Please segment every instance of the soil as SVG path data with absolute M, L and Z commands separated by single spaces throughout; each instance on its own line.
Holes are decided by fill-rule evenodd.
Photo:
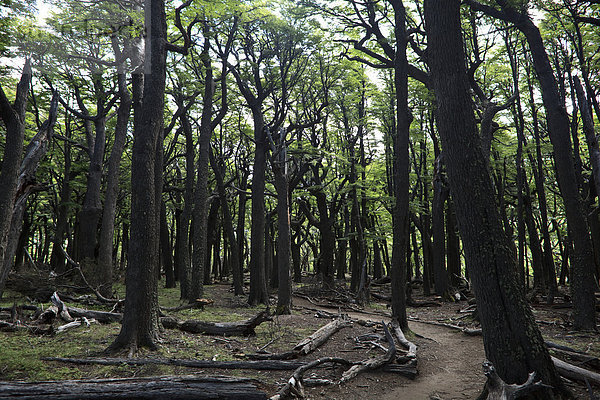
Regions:
M 377 400 L 407 399 L 412 400 L 429 400 L 476 399 L 486 383 L 481 367 L 485 357 L 481 336 L 468 336 L 459 330 L 437 325 L 443 323 L 464 328 L 477 328 L 478 324 L 467 301 L 442 302 L 440 298 L 424 297 L 417 288 L 412 295 L 417 302 L 430 302 L 428 307 L 408 307 L 410 332 L 406 333 L 408 339 L 417 345 L 418 376 L 413 380 L 391 373 L 376 371 L 364 373 L 342 385 L 331 385 L 306 388 L 306 399 Z M 389 321 L 390 312 L 386 301 L 374 300 L 365 307 L 359 307 L 342 287 L 325 295 L 319 289 L 319 285 L 309 283 L 295 288 L 293 315 L 276 316 L 272 322 L 264 323 L 258 327 L 256 336 L 245 338 L 233 337 L 225 338 L 191 334 L 174 330 L 165 330 L 162 344 L 163 354 L 146 354 L 141 356 L 152 357 L 230 359 L 260 351 L 276 353 L 288 351 L 299 341 L 330 321 L 331 314 L 345 314 L 356 322 L 336 333 L 321 347 L 300 361 L 308 361 L 327 356 L 341 357 L 351 361 L 360 361 L 381 355 L 385 345 L 381 321 Z M 533 303 L 535 316 L 546 340 L 565 345 L 596 356 L 600 356 L 600 337 L 596 334 L 584 334 L 571 331 L 570 310 L 559 302 L 558 307 Z M 198 369 L 178 368 L 169 369 L 169 374 L 233 375 L 255 378 L 261 388 L 271 397 L 288 381 L 292 371 L 270 371 Z M 257 312 L 256 308 L 248 308 L 245 297 L 232 295 L 230 283 L 224 282 L 206 287 L 209 296 L 214 302 L 211 318 L 224 318 L 234 313 L 249 316 Z M 152 366 L 109 370 L 110 376 L 142 376 L 162 374 L 167 371 Z M 312 369 L 304 377 L 338 380 L 343 372 L 341 367 Z M 118 323 L 109 327 L 111 335 L 93 341 L 90 347 L 105 348 L 119 329 Z M 381 346 L 358 343 L 356 338 L 366 334 L 381 335 Z M 567 381 L 576 398 L 590 398 L 584 386 Z M 91 366 L 79 367 L 84 378 L 97 377 L 98 370 Z M 203 314 L 193 314 L 197 311 L 180 311 L 178 319 L 204 318 Z M 372 292 L 384 297 L 389 295 L 389 285 L 372 287 Z M 68 355 L 76 358 L 92 355 L 87 351 Z M 366 327 L 357 321 L 373 321 Z
M 411 399 L 415 400 L 437 398 L 446 400 L 459 399 L 475 399 L 482 390 L 485 379 L 480 365 L 485 359 L 481 337 L 465 335 L 461 332 L 438 326 L 411 321 L 409 325 L 411 330 L 416 336 L 410 338 L 418 347 L 418 368 L 419 374 L 415 380 L 397 376 L 393 374 L 380 372 L 371 372 L 360 375 L 352 381 L 342 386 L 330 386 L 307 389 L 308 398 L 327 399 L 361 400 L 378 398 L 382 400 Z M 390 321 L 387 317 L 348 311 L 349 316 L 354 319 L 377 321 L 381 320 Z M 343 348 L 340 338 L 333 337 L 326 347 Z M 307 306 L 319 308 L 305 300 L 296 298 L 294 301 L 296 306 Z M 413 312 L 409 316 L 416 317 L 417 313 Z M 347 342 L 349 338 L 343 338 L 342 342 Z M 346 331 L 346 336 L 350 336 L 350 332 Z

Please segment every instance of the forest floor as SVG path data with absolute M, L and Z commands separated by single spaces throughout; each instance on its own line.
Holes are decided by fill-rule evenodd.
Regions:
M 410 331 L 406 338 L 418 345 L 418 374 L 414 381 L 396 374 L 377 371 L 367 372 L 342 385 L 320 386 L 306 389 L 306 399 L 342 399 L 347 400 L 390 399 L 475 399 L 486 383 L 481 366 L 485 358 L 481 336 L 469 336 L 459 330 L 435 324 L 445 324 L 463 328 L 477 328 L 466 301 L 441 303 L 437 306 L 408 307 Z M 194 334 L 171 329 L 163 330 L 161 346 L 157 352 L 143 351 L 137 356 L 146 358 L 208 360 L 241 360 L 246 355 L 262 351 L 276 353 L 288 351 L 297 343 L 330 321 L 323 314 L 345 314 L 355 322 L 336 333 L 322 346 L 300 360 L 308 361 L 327 356 L 341 357 L 351 361 L 358 361 L 384 354 L 380 347 L 356 340 L 366 334 L 384 335 L 380 321 L 389 321 L 389 308 L 385 301 L 374 299 L 367 307 L 360 307 L 345 298 L 342 290 L 321 297 L 316 283 L 305 283 L 295 288 L 293 315 L 277 316 L 257 327 L 255 337 L 220 337 Z M 268 395 L 273 395 L 291 376 L 292 371 L 276 371 L 197 369 L 167 365 L 118 366 L 82 365 L 44 361 L 43 357 L 59 357 L 80 358 L 104 356 L 103 351 L 114 339 L 120 330 L 120 323 L 96 324 L 49 335 L 34 335 L 24 331 L 0 333 L 0 381 L 32 381 L 201 374 L 206 375 L 227 375 L 254 378 Z M 203 310 L 191 309 L 164 313 L 182 320 L 197 320 L 219 322 L 244 320 L 265 308 L 247 306 L 246 297 L 233 296 L 230 284 L 225 282 L 205 286 L 205 297 L 215 301 Z M 570 331 L 569 310 L 536 304 L 533 311 L 546 340 L 571 347 L 596 357 L 600 356 L 600 336 L 592 334 L 582 334 Z M 35 304 L 46 309 L 50 304 L 37 302 L 9 289 L 0 303 L 5 310 L 13 305 Z M 172 307 L 180 305 L 178 289 L 161 289 L 159 296 L 160 307 Z M 342 368 L 317 368 L 308 372 L 306 377 L 337 380 L 343 372 Z M 578 398 L 589 398 L 583 385 L 567 382 Z M 68 303 L 81 308 L 108 310 L 105 306 Z M 389 285 L 371 288 L 374 293 L 389 294 Z M 433 300 L 422 295 L 416 289 L 413 297 L 417 301 Z M 27 325 L 29 317 L 24 311 L 21 320 Z M 365 326 L 357 321 L 374 321 Z M 123 288 L 117 285 L 117 292 L 123 293 Z M 7 318 L 0 311 L 0 320 Z

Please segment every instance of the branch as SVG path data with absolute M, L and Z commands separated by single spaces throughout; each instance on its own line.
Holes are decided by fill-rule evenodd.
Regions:
M 167 41 L 166 46 L 167 51 L 173 51 L 179 53 L 183 55 L 187 55 L 192 43 L 191 40 L 191 31 L 193 27 L 196 23 L 200 22 L 200 19 L 196 16 L 192 22 L 188 25 L 187 29 L 183 27 L 181 20 L 181 10 L 189 6 L 192 2 L 192 0 L 189 0 L 177 7 L 175 11 L 175 25 L 180 32 L 184 40 L 184 44 L 181 46 Z

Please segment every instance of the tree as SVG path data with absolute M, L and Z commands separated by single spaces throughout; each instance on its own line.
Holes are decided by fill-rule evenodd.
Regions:
M 158 219 L 160 212 L 156 199 L 157 185 L 155 168 L 157 147 L 162 134 L 163 122 L 167 46 L 165 5 L 163 0 L 147 0 L 145 4 L 147 33 L 143 83 L 143 93 L 139 104 L 134 105 L 134 140 L 132 158 L 131 228 L 127 270 L 126 275 L 126 299 L 121 332 L 107 350 L 115 351 L 125 348 L 131 356 L 141 347 L 156 348 L 159 334 L 158 321 L 157 271 L 158 265 Z
M 0 185 L 3 189 L 0 193 L 0 262 L 4 262 L 8 237 L 8 232 L 10 228 L 17 188 L 17 179 L 21 163 L 25 126 L 25 113 L 27 101 L 27 95 L 31 82 L 31 62 L 28 58 L 24 65 L 20 81 L 18 83 L 14 102 L 11 104 L 6 95 L 4 89 L 0 84 L 0 115 L 6 127 L 6 140 L 0 172 Z M 4 279 L 0 279 L 0 298 L 2 293 L 4 284 Z
M 500 9 L 485 5 L 469 0 L 471 7 L 476 10 L 482 11 L 491 16 L 513 24 L 522 32 L 528 42 L 533 62 L 539 81 L 545 108 L 549 134 L 554 150 L 554 156 L 559 187 L 564 203 L 569 228 L 574 246 L 574 268 L 571 288 L 574 307 L 574 325 L 575 329 L 595 330 L 595 305 L 593 271 L 592 266 L 594 265 L 592 244 L 589 231 L 589 226 L 584 212 L 582 200 L 579 193 L 572 155 L 572 147 L 569 134 L 569 120 L 554 77 L 553 70 L 544 46 L 540 32 L 528 15 L 526 9 L 526 1 L 521 8 L 516 8 L 505 0 L 495 0 Z
M 494 192 L 477 132 L 466 72 L 460 18 L 460 1 L 455 0 L 443 2 L 426 0 L 424 8 L 432 86 L 435 93 L 438 125 L 446 158 L 449 184 L 454 197 L 458 224 L 463 242 L 467 264 L 475 293 L 483 332 L 486 355 L 495 366 L 501 378 L 508 383 L 524 383 L 530 371 L 536 371 L 545 383 L 553 387 L 537 398 L 547 398 L 552 395 L 563 396 L 567 393 L 555 369 L 517 279 L 515 260 L 494 202 Z

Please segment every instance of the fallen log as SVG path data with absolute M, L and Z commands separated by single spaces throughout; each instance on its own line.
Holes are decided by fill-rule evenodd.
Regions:
M 345 327 L 349 326 L 352 323 L 348 320 L 343 318 L 338 318 L 323 326 L 306 338 L 300 342 L 290 351 L 284 353 L 268 354 L 257 354 L 249 355 L 248 358 L 259 360 L 287 360 L 301 357 L 310 353 L 322 345 L 334 334 Z
M 343 373 L 339 383 L 340 384 L 344 383 L 352 379 L 362 372 L 368 370 L 376 369 L 381 367 L 384 365 L 389 364 L 394 360 L 396 353 L 396 349 L 394 340 L 386 324 L 382 321 L 384 332 L 389 345 L 387 353 L 385 355 L 364 360 L 357 363 Z
M 55 290 L 50 299 L 52 303 L 53 304 L 58 308 L 58 312 L 61 318 L 66 322 L 73 322 L 74 318 L 69 314 L 68 308 L 60 298 Z
M 26 325 L 15 323 L 11 323 L 4 321 L 0 321 L 0 331 L 11 332 L 22 331 L 26 331 L 33 334 L 40 335 L 46 335 L 46 334 L 50 335 L 54 333 L 52 325 L 41 326 L 31 325 Z
M 196 299 L 193 301 L 179 306 L 173 307 L 161 307 L 161 310 L 168 311 L 180 311 L 190 309 L 198 308 L 202 310 L 204 310 L 205 305 L 209 305 L 214 303 L 214 300 L 210 299 L 200 298 L 202 299 Z
M 89 319 L 94 319 L 101 323 L 121 322 L 123 315 L 122 313 L 115 313 L 102 311 L 90 310 L 83 309 L 75 307 L 67 307 L 68 311 L 71 316 L 76 318 L 85 317 Z
M 75 358 L 45 357 L 41 360 L 46 361 L 60 362 L 81 365 L 112 365 L 168 365 L 195 368 L 234 369 L 267 370 L 294 370 L 306 364 L 305 362 L 273 360 L 247 361 L 243 360 L 239 361 L 220 361 L 204 360 L 145 358 L 83 358 L 79 359 Z
M 551 358 L 556 368 L 560 375 L 567 378 L 585 383 L 588 382 L 595 385 L 600 386 L 600 374 L 584 369 L 568 363 L 564 361 L 552 356 Z
M 27 400 L 41 399 L 52 400 L 79 399 L 83 400 L 142 399 L 168 399 L 173 400 L 218 399 L 260 400 L 267 399 L 266 394 L 257 388 L 255 381 L 243 378 L 223 377 L 174 376 L 170 377 L 157 377 L 114 379 L 33 382 L 0 382 L 0 398 L 17 398 Z
M 255 334 L 255 328 L 263 322 L 273 320 L 267 311 L 263 311 L 244 321 L 224 323 L 217 323 L 194 320 L 181 321 L 171 317 L 162 317 L 161 322 L 166 329 L 178 329 L 186 332 L 195 333 L 199 333 L 211 335 L 242 336 L 250 336 Z
M 303 398 L 305 396 L 303 384 L 303 374 L 307 371 L 325 363 L 331 363 L 345 365 L 351 365 L 351 363 L 345 359 L 332 357 L 327 357 L 325 358 L 321 358 L 306 364 L 296 369 L 285 385 L 279 390 L 277 394 L 271 397 L 270 400 L 281 400 L 293 397 Z M 332 382 L 328 380 L 324 380 L 323 383 L 327 384 L 331 384 Z
M 402 330 L 396 321 L 393 321 L 391 324 L 392 329 L 399 343 L 408 350 L 407 354 L 403 356 L 402 361 L 416 359 L 417 355 L 417 346 L 413 343 L 407 340 Z

